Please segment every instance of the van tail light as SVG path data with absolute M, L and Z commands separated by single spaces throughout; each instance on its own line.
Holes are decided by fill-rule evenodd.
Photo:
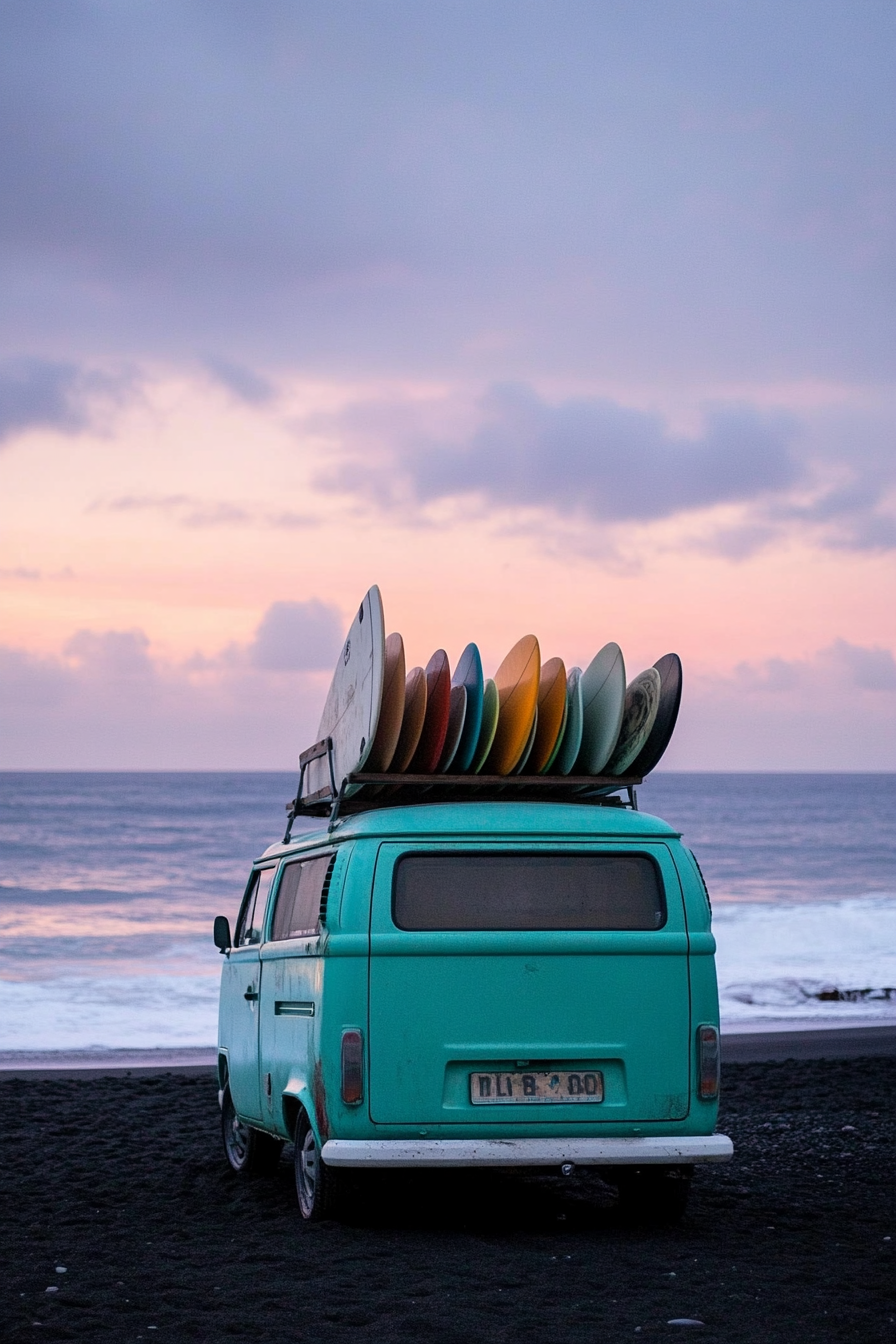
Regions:
M 709 1024 L 698 1027 L 697 1037 L 698 1043 L 698 1096 L 704 1100 L 715 1100 L 719 1093 L 720 1065 L 720 1046 L 718 1030 Z
M 341 1053 L 341 1093 L 343 1101 L 348 1104 L 358 1104 L 363 1098 L 363 1047 L 362 1032 L 352 1029 L 343 1031 Z

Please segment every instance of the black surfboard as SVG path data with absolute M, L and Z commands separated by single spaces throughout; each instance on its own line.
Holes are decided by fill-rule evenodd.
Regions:
M 660 701 L 654 725 L 642 750 L 627 770 L 626 774 L 644 777 L 653 770 L 663 755 L 673 734 L 679 711 L 682 688 L 682 668 L 680 659 L 676 653 L 669 653 L 660 658 L 654 665 L 660 676 L 661 682 Z

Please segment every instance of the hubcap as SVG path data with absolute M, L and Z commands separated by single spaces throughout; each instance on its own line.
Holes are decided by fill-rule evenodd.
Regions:
M 247 1159 L 249 1142 L 249 1128 L 240 1121 L 235 1112 L 232 1111 L 228 1126 L 228 1147 L 234 1163 L 238 1167 L 242 1167 Z
M 302 1197 L 303 1211 L 309 1211 L 313 1209 L 318 1180 L 318 1153 L 314 1133 L 309 1129 L 304 1136 L 302 1143 L 300 1158 L 300 1193 Z

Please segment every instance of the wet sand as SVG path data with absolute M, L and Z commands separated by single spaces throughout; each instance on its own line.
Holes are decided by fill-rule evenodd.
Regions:
M 896 1340 L 895 1221 L 896 1062 L 891 1057 L 725 1065 L 722 1129 L 735 1139 L 732 1165 L 698 1170 L 687 1216 L 677 1228 L 625 1227 L 613 1207 L 612 1192 L 590 1176 L 411 1174 L 370 1187 L 350 1218 L 309 1227 L 298 1219 L 288 1150 L 275 1178 L 233 1177 L 223 1162 L 213 1076 L 184 1076 L 0 1079 L 3 1121 L 0 1322 L 4 1339 L 191 1341 L 451 1341 L 609 1341 L 690 1336 L 736 1343 L 865 1344 Z M 667 1325 L 680 1316 L 700 1319 L 704 1328 Z
M 785 1020 L 741 1022 L 722 1030 L 722 1058 L 727 1064 L 790 1059 L 825 1059 L 888 1055 L 896 1056 L 896 1021 L 891 1018 L 857 1024 Z M 201 1074 L 214 1068 L 218 1052 L 215 1046 L 182 1048 L 58 1050 L 54 1051 L 0 1051 L 0 1082 L 5 1078 L 91 1078 L 102 1074 L 121 1077 L 171 1073 Z

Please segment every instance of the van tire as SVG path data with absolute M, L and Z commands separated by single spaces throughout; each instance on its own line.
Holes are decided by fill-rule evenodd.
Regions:
M 295 1138 L 295 1175 L 297 1196 L 302 1219 L 312 1222 L 320 1221 L 333 1215 L 338 1207 L 341 1190 L 340 1172 L 322 1162 L 318 1141 L 305 1109 L 300 1109 L 298 1117 Z
M 229 1088 L 225 1088 L 222 1100 L 222 1137 L 226 1158 L 232 1170 L 238 1174 L 271 1175 L 277 1170 L 283 1146 L 283 1142 L 245 1123 L 238 1117 L 233 1104 Z
M 668 1167 L 625 1167 L 617 1169 L 614 1176 L 619 1195 L 619 1213 L 627 1224 L 641 1224 L 668 1225 L 678 1222 L 686 1211 L 691 1185 L 692 1167 L 687 1165 Z

